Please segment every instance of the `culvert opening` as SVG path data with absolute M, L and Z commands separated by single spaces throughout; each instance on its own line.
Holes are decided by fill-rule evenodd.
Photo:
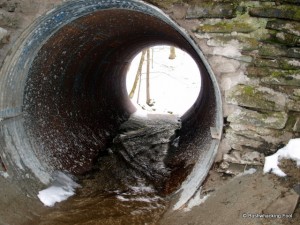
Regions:
M 33 25 L 24 32 L 18 43 L 14 46 L 13 53 L 6 60 L 2 70 L 1 82 L 0 115 L 5 120 L 1 122 L 1 146 L 3 150 L 1 157 L 12 183 L 21 186 L 24 193 L 35 196 L 40 187 L 40 183 L 49 184 L 53 170 L 67 171 L 73 174 L 83 174 L 90 171 L 101 153 L 107 149 L 116 135 L 121 124 L 126 121 L 135 110 L 126 90 L 126 75 L 131 59 L 145 48 L 156 45 L 168 45 L 177 47 L 188 53 L 195 61 L 201 74 L 201 90 L 196 100 L 189 110 L 181 117 L 181 128 L 177 133 L 180 138 L 177 149 L 168 155 L 168 166 L 171 172 L 163 190 L 166 194 L 181 190 L 177 207 L 183 204 L 192 196 L 204 179 L 212 163 L 218 147 L 222 124 L 221 99 L 217 83 L 202 53 L 189 36 L 176 24 L 156 8 L 138 1 L 76 0 L 65 3 L 36 21 Z
M 128 95 L 132 102 L 139 111 L 140 112 L 145 114 L 145 112 L 157 114 L 162 113 L 167 113 L 182 116 L 195 102 L 199 96 L 201 85 L 201 75 L 197 65 L 193 58 L 186 52 L 172 46 L 161 45 L 157 46 L 152 46 L 137 54 L 131 62 L 127 74 L 126 83 Z

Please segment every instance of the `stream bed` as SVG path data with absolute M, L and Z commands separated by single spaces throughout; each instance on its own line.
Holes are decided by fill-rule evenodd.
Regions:
M 176 131 L 180 129 L 181 124 L 179 119 L 175 116 L 166 114 L 162 115 L 153 115 L 145 117 L 135 115 L 131 116 L 130 119 L 121 125 L 119 133 L 114 139 L 112 144 L 107 150 L 100 153 L 98 160 L 94 167 L 93 171 L 79 177 L 77 182 L 82 186 L 76 190 L 76 194 L 64 202 L 58 203 L 53 207 L 46 210 L 46 212 L 36 218 L 33 224 L 50 225 L 74 225 L 78 224 L 105 225 L 155 225 L 169 206 L 169 198 L 163 194 L 163 187 L 170 173 L 170 169 L 166 166 L 165 162 L 170 151 L 175 151 L 179 137 L 176 136 Z

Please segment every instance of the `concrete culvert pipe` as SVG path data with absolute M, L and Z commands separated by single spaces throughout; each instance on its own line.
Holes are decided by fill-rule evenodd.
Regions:
M 88 173 L 99 154 L 112 140 L 122 122 L 126 121 L 135 110 L 126 92 L 126 75 L 130 62 L 137 53 L 149 46 L 165 44 L 180 48 L 192 56 L 199 67 L 202 87 L 198 98 L 194 104 L 182 117 L 182 126 L 178 150 L 171 158 L 169 164 L 173 169 L 171 178 L 166 188 L 167 194 L 177 190 L 181 191 L 180 200 L 177 207 L 186 202 L 195 192 L 205 177 L 214 159 L 217 149 L 223 121 L 222 116 L 221 97 L 216 80 L 203 55 L 189 35 L 161 11 L 141 1 L 109 0 L 75 0 L 66 2 L 38 19 L 23 33 L 5 60 L 0 78 L 0 118 L 1 178 L 7 185 L 18 187 L 25 195 L 35 196 L 41 185 L 50 183 L 52 171 L 61 170 L 76 174 Z

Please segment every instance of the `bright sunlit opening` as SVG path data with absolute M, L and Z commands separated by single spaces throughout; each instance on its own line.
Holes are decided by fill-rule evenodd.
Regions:
M 197 65 L 191 56 L 187 53 L 177 48 L 169 46 L 155 46 L 144 50 L 135 57 L 131 63 L 130 69 L 127 74 L 127 91 L 132 103 L 136 106 L 139 111 L 143 110 L 154 113 L 164 113 L 175 114 L 181 116 L 194 104 L 199 94 L 201 86 L 201 81 L 200 72 Z

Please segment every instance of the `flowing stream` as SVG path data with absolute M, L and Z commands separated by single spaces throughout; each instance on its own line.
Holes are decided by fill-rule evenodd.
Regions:
M 39 216 L 34 224 L 51 225 L 67 225 L 86 224 L 97 225 L 149 225 L 156 224 L 168 207 L 169 202 L 168 197 L 164 196 L 162 192 L 164 184 L 168 178 L 170 171 L 166 165 L 165 161 L 170 151 L 175 148 L 178 140 L 176 136 L 176 130 L 180 129 L 181 124 L 177 117 L 173 115 L 151 115 L 145 118 L 135 115 L 121 125 L 119 134 L 115 137 L 111 146 L 100 155 L 97 163 L 92 171 L 86 175 L 79 177 L 78 183 L 82 186 L 76 191 L 76 195 L 64 202 L 58 203 L 41 216 Z

